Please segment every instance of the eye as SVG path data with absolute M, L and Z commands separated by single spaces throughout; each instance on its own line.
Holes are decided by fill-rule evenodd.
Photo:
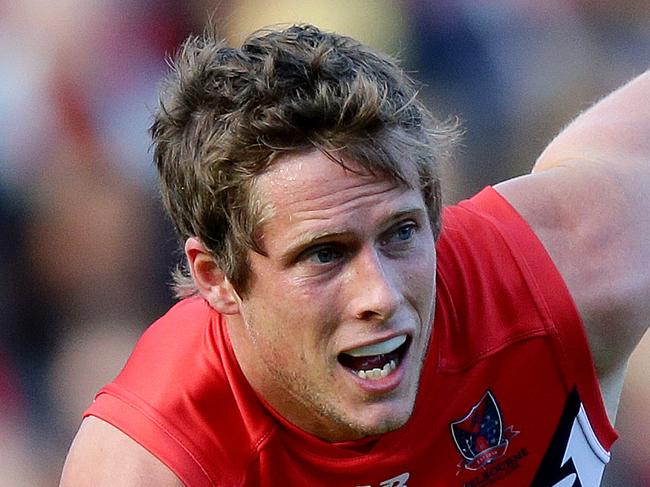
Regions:
M 402 224 L 393 229 L 388 232 L 386 236 L 381 242 L 382 245 L 388 245 L 392 243 L 397 244 L 408 242 L 412 240 L 413 236 L 417 229 L 417 225 L 412 222 Z
M 415 230 L 415 225 L 411 224 L 406 225 L 402 226 L 397 230 L 396 235 L 397 239 L 403 241 L 410 240 Z
M 314 249 L 310 251 L 306 254 L 305 258 L 308 262 L 318 264 L 328 264 L 334 262 L 342 256 L 342 252 L 332 245 L 326 246 L 321 246 Z

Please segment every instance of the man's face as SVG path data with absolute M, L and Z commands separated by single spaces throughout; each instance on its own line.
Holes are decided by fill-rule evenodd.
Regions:
M 426 208 L 420 193 L 391 180 L 347 171 L 317 151 L 280 159 L 258 179 L 257 189 L 260 199 L 272 207 L 272 215 L 262 226 L 262 245 L 268 255 L 249 253 L 252 278 L 248 289 L 240 304 L 240 315 L 228 316 L 228 328 L 237 358 L 246 376 L 258 393 L 284 417 L 304 430 L 330 441 L 350 440 L 393 430 L 403 425 L 411 415 L 417 391 L 420 374 L 431 331 L 434 305 L 436 260 L 434 242 Z M 348 162 L 351 168 L 366 174 L 356 163 Z

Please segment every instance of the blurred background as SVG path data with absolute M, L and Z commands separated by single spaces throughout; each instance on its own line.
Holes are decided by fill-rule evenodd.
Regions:
M 650 58 L 650 7 L 646 0 L 494 0 L 487 2 L 448 0 L 213 1 L 207 0 L 0 0 L 0 485 L 14 487 L 56 485 L 68 447 L 81 420 L 81 414 L 99 388 L 117 374 L 141 331 L 173 302 L 168 287 L 170 269 L 178 258 L 175 237 L 161 210 L 147 132 L 158 83 L 166 68 L 165 59 L 189 33 L 200 33 L 210 17 L 225 37 L 235 42 L 254 29 L 271 24 L 304 21 L 353 36 L 402 59 L 404 66 L 425 84 L 421 95 L 439 117 L 460 116 L 467 132 L 455 161 L 445 168 L 447 202 L 455 202 L 489 184 L 527 172 L 545 145 L 574 115 L 617 86 L 648 67 Z M 631 362 L 617 423 L 620 434 L 603 486 L 650 486 L 650 375 L 650 336 L 646 339 Z

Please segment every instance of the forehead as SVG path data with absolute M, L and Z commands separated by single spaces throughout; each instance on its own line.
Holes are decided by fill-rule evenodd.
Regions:
M 255 190 L 259 202 L 268 210 L 259 228 L 258 237 L 267 252 L 296 242 L 315 240 L 329 235 L 342 234 L 352 235 L 373 234 L 397 216 L 405 213 L 426 215 L 426 208 L 420 192 L 392 179 L 373 175 L 353 161 L 345 161 L 346 169 L 318 151 L 308 153 L 289 156 L 275 162 L 268 171 L 258 177 Z
M 325 210 L 347 204 L 362 203 L 365 196 L 372 195 L 400 187 L 406 189 L 401 183 L 386 176 L 371 174 L 366 168 L 352 160 L 344 159 L 344 165 L 335 162 L 318 150 L 308 152 L 286 155 L 275 161 L 266 172 L 258 176 L 255 185 L 257 194 L 264 203 L 275 214 L 296 210 L 308 203 L 310 207 Z

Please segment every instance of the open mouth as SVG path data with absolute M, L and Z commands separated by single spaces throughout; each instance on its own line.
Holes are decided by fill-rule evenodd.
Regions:
M 345 367 L 349 369 L 358 376 L 363 379 L 378 380 L 388 376 L 398 367 L 408 348 L 410 343 L 410 338 L 406 335 L 400 335 L 378 343 L 360 347 L 340 353 L 337 360 Z

